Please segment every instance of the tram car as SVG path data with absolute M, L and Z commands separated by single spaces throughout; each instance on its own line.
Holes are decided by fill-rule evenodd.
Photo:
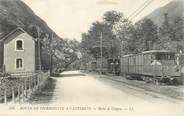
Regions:
M 181 74 L 180 70 L 176 61 L 176 53 L 166 50 L 150 50 L 152 51 L 147 51 L 137 54 L 132 54 L 126 55 L 121 58 L 121 74 L 127 77 L 141 79 L 148 82 L 160 83 L 160 82 L 172 84 L 178 84 L 181 80 Z
M 95 61 L 91 61 L 86 64 L 86 69 L 91 72 L 94 71 L 96 71 L 97 66 L 97 62 Z
M 107 67 L 108 73 L 111 73 L 119 76 L 120 74 L 120 59 L 116 59 L 110 58 L 107 60 L 107 64 L 108 66 Z
M 103 60 L 99 59 L 96 61 L 96 64 L 97 68 L 96 66 L 96 71 L 103 74 L 106 74 L 108 72 L 107 68 L 108 70 L 107 59 L 105 58 L 101 59 Z

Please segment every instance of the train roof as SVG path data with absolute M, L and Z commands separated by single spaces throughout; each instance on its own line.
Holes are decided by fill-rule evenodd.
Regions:
M 164 53 L 175 53 L 169 50 L 149 50 L 151 51 L 146 51 L 142 52 L 143 54 L 152 53 L 157 53 L 155 52 Z
M 146 51 L 136 54 L 129 54 L 122 56 L 124 57 L 128 57 L 136 55 L 143 54 L 156 53 L 176 53 L 169 50 L 149 50 L 151 51 Z
M 123 55 L 123 57 L 127 57 L 135 55 L 136 54 L 126 54 L 128 55 Z

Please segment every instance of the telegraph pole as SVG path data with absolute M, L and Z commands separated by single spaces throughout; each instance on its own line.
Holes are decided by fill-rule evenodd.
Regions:
M 39 69 L 37 70 L 41 71 L 41 52 L 40 39 L 40 29 L 41 28 L 37 27 L 38 39 L 37 38 L 38 46 L 38 59 Z
M 102 36 L 103 36 L 101 31 L 100 40 L 100 47 L 101 59 L 101 75 L 102 73 L 103 62 L 103 58 L 102 45 Z
M 52 74 L 52 67 L 53 61 L 52 56 L 53 58 L 52 53 L 53 46 L 52 48 L 53 45 L 52 44 L 53 37 L 53 33 L 51 34 L 50 43 L 50 74 Z

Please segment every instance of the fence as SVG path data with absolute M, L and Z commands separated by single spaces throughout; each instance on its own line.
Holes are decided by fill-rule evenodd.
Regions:
M 49 76 L 50 75 L 49 72 L 43 73 L 45 72 L 38 72 L 36 73 L 25 73 L 13 74 L 8 78 L 6 78 L 7 82 L 4 83 L 7 83 L 3 86 L 1 88 L 0 93 L 1 91 L 0 98 L 0 102 L 5 104 L 9 102 L 17 103 L 21 103 L 26 101 L 28 99 L 32 92 L 36 90 L 38 86 L 42 85 Z M 3 81 L 0 82 L 3 84 Z

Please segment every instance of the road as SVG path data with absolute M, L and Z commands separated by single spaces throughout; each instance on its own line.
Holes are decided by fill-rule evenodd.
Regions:
M 128 114 L 132 112 L 131 114 L 137 114 L 153 116 L 184 116 L 184 110 L 183 103 L 181 102 L 176 101 L 172 99 L 167 99 L 167 98 L 160 95 L 147 92 L 145 92 L 142 90 L 135 89 L 124 84 L 103 78 L 96 77 L 92 75 L 86 75 L 78 71 L 70 71 L 62 73 L 63 77 L 52 77 L 53 80 L 55 80 L 55 88 L 53 89 L 52 96 L 47 104 L 49 104 L 49 106 L 80 106 L 89 107 L 93 109 L 91 110 L 96 110 L 99 112 L 104 112 L 108 113 L 107 109 L 109 108 L 112 109 L 108 112 L 124 113 Z

